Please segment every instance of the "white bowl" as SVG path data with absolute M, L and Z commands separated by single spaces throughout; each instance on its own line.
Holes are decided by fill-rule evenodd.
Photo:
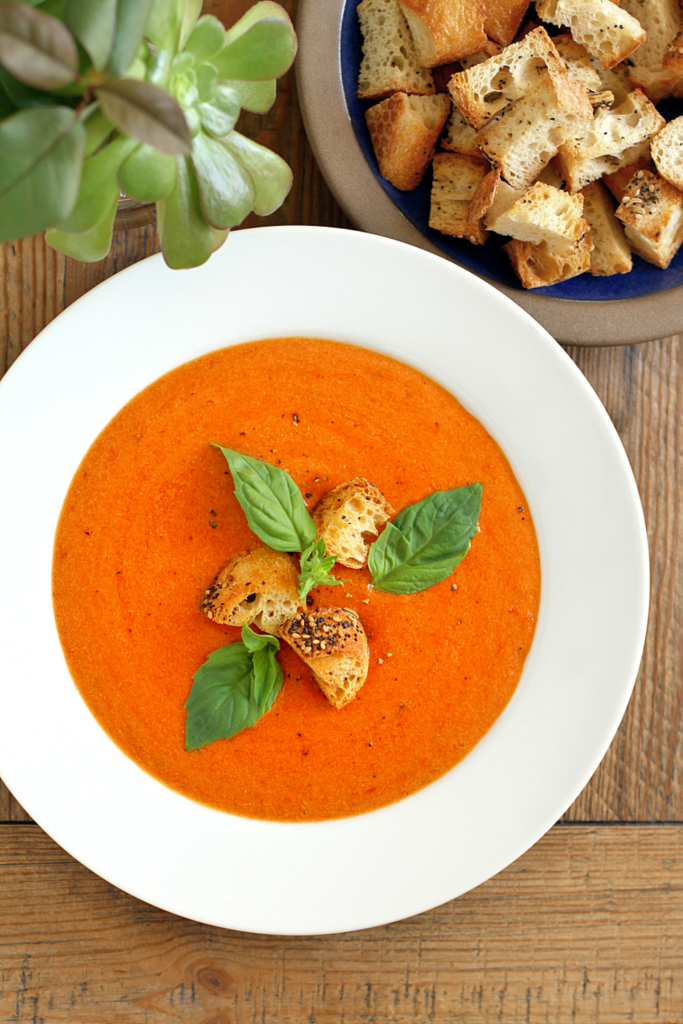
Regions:
M 583 788 L 604 754 L 626 707 L 641 657 L 648 608 L 648 556 L 643 518 L 635 483 L 619 438 L 601 404 L 577 368 L 542 328 L 503 295 L 459 267 L 416 248 L 375 236 L 326 228 L 276 227 L 235 232 L 206 265 L 194 271 L 171 272 L 157 255 L 115 276 L 72 305 L 33 342 L 0 384 L 0 471 L 5 495 L 0 514 L 0 718 L 5 725 L 0 753 L 0 774 L 19 801 L 55 840 L 92 870 L 133 895 L 179 915 L 216 925 L 264 933 L 313 934 L 370 927 L 424 911 L 476 886 L 518 857 L 552 825 Z M 480 419 L 508 455 L 534 517 L 541 553 L 542 596 L 536 635 L 518 687 L 504 713 L 470 755 L 439 781 L 395 805 L 354 818 L 311 824 L 272 823 L 235 817 L 192 802 L 148 776 L 110 741 L 87 708 L 69 676 L 56 631 L 50 593 L 52 548 L 57 518 L 72 476 L 93 439 L 127 400 L 169 369 L 218 347 L 264 337 L 293 335 L 335 338 L 392 354 L 437 379 Z

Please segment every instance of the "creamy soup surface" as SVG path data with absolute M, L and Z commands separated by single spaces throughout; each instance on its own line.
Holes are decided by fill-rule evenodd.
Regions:
M 222 349 L 176 368 L 136 396 L 99 435 L 76 473 L 64 505 L 55 540 L 53 573 L 54 605 L 60 638 L 73 679 L 92 713 L 117 745 L 149 774 L 191 799 L 237 815 L 279 821 L 325 820 L 367 812 L 399 800 L 442 776 L 469 752 L 503 711 L 517 684 L 533 638 L 540 594 L 540 566 L 535 532 L 523 494 L 500 447 L 477 420 L 437 383 L 405 364 L 366 349 L 327 340 L 280 337 Z M 184 747 L 185 705 L 196 671 L 214 649 L 240 639 L 240 630 L 211 622 L 200 612 L 201 597 L 218 571 L 238 552 L 259 545 L 236 499 L 226 460 L 210 441 L 282 466 L 300 487 L 310 509 L 326 491 L 356 476 L 372 480 L 397 511 L 433 492 L 480 481 L 483 486 L 480 528 L 466 557 L 447 580 L 423 592 L 402 597 L 371 589 L 369 572 L 335 567 L 345 586 L 312 591 L 316 607 L 345 606 L 358 611 L 370 641 L 370 666 L 367 681 L 356 699 L 340 712 L 327 703 L 309 670 L 283 642 L 279 654 L 285 685 L 271 710 L 252 728 L 189 753 Z

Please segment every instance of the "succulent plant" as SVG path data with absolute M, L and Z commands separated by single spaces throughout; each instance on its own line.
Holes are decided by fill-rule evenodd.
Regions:
M 201 265 L 251 211 L 267 217 L 283 203 L 291 185 L 291 170 L 279 156 L 234 130 L 242 109 L 264 114 L 275 102 L 276 80 L 289 69 L 296 53 L 296 35 L 285 9 L 271 0 L 261 0 L 228 30 L 212 15 L 200 16 L 202 0 L 1 0 L 0 5 L 0 242 L 20 238 L 45 230 L 49 245 L 81 261 L 101 260 L 109 251 L 119 195 L 156 204 L 162 250 L 169 267 L 180 268 Z

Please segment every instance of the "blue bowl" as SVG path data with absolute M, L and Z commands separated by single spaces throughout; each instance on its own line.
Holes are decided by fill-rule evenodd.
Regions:
M 380 175 L 365 119 L 365 110 L 376 101 L 362 101 L 356 96 L 358 73 L 362 56 L 362 38 L 354 0 L 347 0 L 343 11 L 341 38 L 341 63 L 344 94 L 351 122 L 359 145 L 379 184 L 410 223 L 434 245 L 461 265 L 497 283 L 521 290 L 520 282 L 514 273 L 508 255 L 501 250 L 507 239 L 492 232 L 484 246 L 480 246 L 434 231 L 428 225 L 431 187 L 431 169 L 426 173 L 421 184 L 410 192 L 399 191 Z M 534 290 L 534 294 L 573 300 L 615 300 L 635 298 L 669 290 L 683 284 L 683 246 L 668 268 L 662 270 L 634 255 L 632 272 L 608 277 L 596 277 L 587 273 L 559 284 Z M 657 106 L 667 121 L 683 114 L 683 100 L 669 100 Z

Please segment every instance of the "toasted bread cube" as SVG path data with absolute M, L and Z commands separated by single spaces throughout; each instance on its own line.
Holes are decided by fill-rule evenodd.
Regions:
M 488 164 L 480 159 L 449 153 L 439 153 L 434 157 L 429 226 L 438 231 L 457 237 L 466 238 L 475 244 L 484 244 L 487 234 L 480 221 L 472 221 L 468 219 L 471 202 L 479 186 L 489 170 Z
M 309 612 L 303 611 L 279 628 L 277 635 L 288 643 L 311 670 L 315 681 L 327 699 L 335 708 L 340 709 L 353 700 L 366 680 L 369 666 L 369 648 L 366 634 L 358 616 L 353 610 L 344 608 L 324 608 Z
M 639 158 L 609 174 L 604 174 L 601 180 L 606 185 L 617 201 L 617 203 L 620 203 L 628 184 L 638 170 L 655 170 L 650 154 L 649 145 L 647 149 Z
M 544 28 L 540 26 L 518 42 L 510 45 L 503 52 L 454 75 L 448 85 L 454 104 L 471 126 L 479 130 L 507 106 L 533 90 L 539 82 L 539 69 L 550 67 L 558 74 L 566 72 L 565 65 Z
M 427 69 L 420 67 L 410 32 L 398 0 L 362 0 L 357 9 L 363 40 L 363 53 L 358 82 L 358 96 L 362 99 L 376 99 L 383 98 L 397 91 L 420 95 L 432 95 L 436 91 L 431 72 Z
M 497 231 L 497 220 L 503 214 L 524 194 L 524 190 L 516 190 L 503 181 L 499 169 L 492 169 L 483 179 L 472 200 L 468 214 L 468 221 L 474 224 L 482 220 L 487 229 Z
M 625 235 L 632 249 L 646 260 L 664 269 L 668 266 L 683 241 L 683 194 L 662 178 L 651 172 L 642 170 L 636 172 L 627 187 L 616 214 L 625 226 Z
M 600 76 L 593 63 L 591 56 L 584 46 L 576 42 L 570 34 L 562 34 L 554 37 L 552 41 L 565 63 L 570 74 L 579 79 L 590 91 L 597 92 L 602 90 L 602 84 Z
M 419 62 L 423 67 L 430 67 L 458 60 L 486 47 L 487 41 L 484 25 L 486 9 L 483 0 L 401 0 L 402 7 L 413 37 Z
M 446 124 L 444 134 L 441 139 L 440 144 L 443 149 L 448 151 L 479 158 L 481 157 L 481 152 L 476 141 L 477 131 L 467 123 L 457 109 L 453 107 L 449 118 Z
M 594 116 L 586 88 L 564 70 L 559 74 L 542 72 L 537 87 L 500 115 L 479 133 L 478 144 L 494 167 L 498 167 L 503 177 L 513 188 L 526 190 L 555 155 L 569 134 L 574 134 Z
M 550 250 L 545 242 L 535 245 L 530 242 L 524 242 L 514 239 L 507 243 L 504 247 L 523 286 L 530 289 L 559 283 L 590 270 L 590 255 L 593 248 L 590 225 L 584 220 L 584 233 L 574 246 L 566 250 L 554 251 Z
M 609 0 L 536 0 L 536 9 L 540 18 L 555 25 L 569 28 L 574 40 L 584 46 L 590 54 L 599 60 L 603 68 L 608 69 L 621 62 L 646 40 L 646 33 L 636 18 Z
M 632 268 L 632 261 L 630 248 L 626 240 L 622 225 L 615 216 L 613 199 L 605 187 L 601 182 L 595 181 L 586 186 L 582 191 L 584 202 L 584 217 L 590 224 L 592 229 L 593 247 L 590 258 L 590 273 L 595 276 L 610 276 L 616 274 L 629 272 Z
M 496 231 L 522 241 L 528 241 L 536 245 L 545 242 L 551 251 L 572 248 L 584 232 L 585 226 L 582 216 L 583 206 L 583 195 L 574 196 L 541 182 L 537 182 L 503 214 L 497 220 Z
M 366 120 L 381 175 L 387 179 L 399 190 L 411 190 L 419 184 L 431 159 L 438 139 L 450 111 L 449 97 L 444 93 L 426 97 L 408 95 L 398 92 L 366 111 Z
M 583 128 L 582 132 L 566 140 L 560 148 L 558 160 L 559 169 L 570 191 L 577 191 L 593 180 L 629 164 L 642 157 L 649 147 L 649 142 L 663 127 L 666 122 L 641 90 L 634 90 L 619 108 L 612 110 L 600 110 L 593 121 Z
M 681 9 L 677 0 L 622 0 L 622 8 L 638 19 L 647 34 L 647 38 L 632 54 L 630 58 L 632 66 L 629 73 L 633 85 L 642 89 L 653 102 L 658 102 L 671 94 L 673 89 L 681 78 L 681 71 L 672 64 L 664 68 L 664 61 L 670 46 L 682 27 Z
M 683 115 L 668 123 L 656 137 L 653 141 L 651 147 L 651 154 L 659 175 L 679 190 L 683 192 Z
M 484 27 L 487 34 L 503 46 L 507 46 L 511 43 L 518 31 L 528 7 L 526 0 L 486 0 L 486 16 Z
M 612 92 L 614 96 L 613 106 L 620 106 L 626 99 L 633 87 L 629 74 L 630 68 L 627 64 L 622 63 L 611 69 L 603 69 L 595 59 L 593 66 L 594 66 L 601 80 L 601 90 L 607 90 Z
M 492 40 L 488 40 L 485 48 L 481 50 L 462 58 L 453 69 L 452 74 L 464 70 L 468 69 L 487 60 L 492 56 L 499 55 L 502 51 L 502 47 Z
M 211 586 L 205 591 L 202 601 L 202 610 L 208 618 L 218 623 L 239 627 L 245 624 L 253 624 L 267 633 L 275 633 L 282 623 L 291 618 L 303 607 L 298 592 L 299 565 L 291 555 L 263 547 L 249 551 L 243 552 L 233 558 L 215 578 Z
M 312 516 L 319 536 L 325 539 L 327 553 L 334 556 L 341 564 L 354 569 L 362 569 L 367 562 L 369 547 L 381 527 L 390 517 L 394 511 L 378 488 L 365 479 L 357 478 L 340 485 L 324 495 L 312 511 Z

